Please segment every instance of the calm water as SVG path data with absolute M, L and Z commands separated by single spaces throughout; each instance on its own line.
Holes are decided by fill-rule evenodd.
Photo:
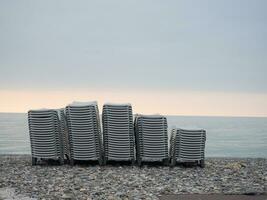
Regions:
M 169 128 L 175 127 L 184 128 L 199 128 L 206 129 L 207 131 L 206 156 L 213 157 L 267 157 L 267 118 L 230 117 L 195 117 L 173 116 L 168 116 L 168 122 Z M 8 154 L 12 153 L 15 154 L 30 154 L 30 147 L 27 122 L 27 114 L 22 114 L 0 113 L 0 154 Z

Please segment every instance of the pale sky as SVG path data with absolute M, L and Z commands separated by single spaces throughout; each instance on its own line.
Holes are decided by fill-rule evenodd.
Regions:
M 0 1 L 0 112 L 25 112 L 29 109 L 47 107 L 57 108 L 62 107 L 73 101 L 88 101 L 97 100 L 101 107 L 104 102 L 132 102 L 134 112 L 149 114 L 159 113 L 176 115 L 216 115 L 239 116 L 267 116 L 267 0 L 201 0 L 168 1 L 152 0 L 132 1 L 128 0 L 72 1 L 61 1 L 15 0 L 13 1 Z

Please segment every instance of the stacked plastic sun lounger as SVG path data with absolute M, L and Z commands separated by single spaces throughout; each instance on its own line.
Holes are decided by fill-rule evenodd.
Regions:
M 108 161 L 132 161 L 133 164 L 135 159 L 134 144 L 134 130 L 133 123 L 132 106 L 129 104 L 105 104 L 103 107 L 102 121 L 103 127 L 104 151 L 104 164 Z
M 135 131 L 136 141 L 137 161 L 139 166 L 141 166 L 142 161 L 160 161 L 167 165 L 168 161 L 168 140 L 167 125 L 167 121 L 165 117 L 160 115 L 137 115 L 135 119 Z
M 30 110 L 28 113 L 28 118 L 30 137 L 31 144 L 32 162 L 33 165 L 36 165 L 38 159 L 52 159 L 59 160 L 62 165 L 64 161 L 63 153 L 62 140 L 60 129 L 60 125 L 57 110 L 49 109 L 42 109 L 40 110 Z
M 99 117 L 99 113 L 98 109 L 97 102 L 74 102 L 66 107 L 66 112 L 68 128 L 70 144 L 70 164 L 73 165 L 76 160 L 91 161 L 97 161 L 102 165 L 101 140 L 101 134 Z
M 206 135 L 206 131 L 204 130 L 191 130 L 177 129 L 173 129 L 171 133 L 170 144 L 170 148 L 171 166 L 173 166 L 178 162 L 196 162 L 202 167 L 204 167 L 204 159 Z

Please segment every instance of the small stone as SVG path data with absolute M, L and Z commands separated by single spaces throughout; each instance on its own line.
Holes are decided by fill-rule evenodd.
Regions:
M 113 196 L 109 195 L 108 198 L 108 200 L 115 200 L 115 198 Z
M 71 200 L 73 199 L 73 195 L 70 193 L 66 193 L 62 195 L 62 199 Z

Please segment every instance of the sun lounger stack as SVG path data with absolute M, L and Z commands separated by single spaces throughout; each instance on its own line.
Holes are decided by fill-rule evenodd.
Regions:
M 36 165 L 38 159 L 52 159 L 59 160 L 60 164 L 63 164 L 64 161 L 63 152 L 62 140 L 60 128 L 60 124 L 57 110 L 49 109 L 42 109 L 40 110 L 30 110 L 28 113 L 28 118 L 30 138 L 31 143 L 32 161 L 32 165 Z
M 64 108 L 60 109 L 59 108 L 60 124 L 61 132 L 63 147 L 63 155 L 68 159 L 70 158 L 70 154 L 69 139 L 68 128 L 67 124 L 67 120 L 65 110 Z
M 133 121 L 132 108 L 131 104 L 105 104 L 103 107 L 102 120 L 103 128 L 104 150 L 104 164 L 108 161 L 131 161 L 133 164 L 135 159 L 134 144 L 134 134 Z
M 206 131 L 204 130 L 191 130 L 177 129 L 173 129 L 171 133 L 170 144 L 170 148 L 171 166 L 173 166 L 178 162 L 196 162 L 202 167 L 204 167 L 204 155 L 205 147 L 206 135 Z
M 70 144 L 70 164 L 73 165 L 76 160 L 91 161 L 97 161 L 102 165 L 101 148 L 101 133 L 100 128 L 99 113 L 98 109 L 97 102 L 74 102 L 66 107 L 66 112 L 68 128 Z
M 152 161 L 160 161 L 164 163 L 164 164 L 168 164 L 168 140 L 167 121 L 165 117 L 160 115 L 137 115 L 135 119 L 135 132 L 136 140 L 137 160 L 139 167 L 143 161 L 149 162 Z

